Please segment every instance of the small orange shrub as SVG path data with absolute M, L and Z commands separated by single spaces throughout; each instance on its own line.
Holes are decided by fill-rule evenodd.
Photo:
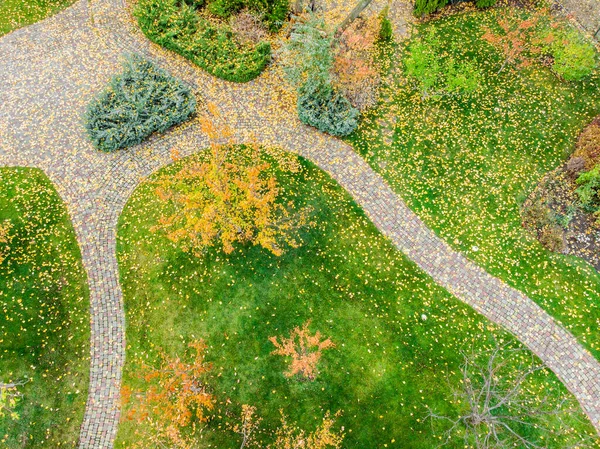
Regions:
M 147 386 L 141 390 L 133 391 L 125 386 L 122 391 L 122 399 L 124 406 L 128 408 L 125 418 L 143 424 L 137 432 L 140 438 L 132 448 L 167 447 L 174 449 L 187 449 L 192 447 L 194 436 L 198 431 L 196 423 L 208 420 L 204 412 L 213 410 L 215 399 L 207 390 L 204 378 L 212 367 L 204 361 L 206 345 L 201 341 L 194 341 L 187 345 L 196 352 L 187 363 L 179 357 L 172 358 L 163 353 L 161 355 L 162 361 L 160 367 L 145 366 L 137 375 Z
M 374 60 L 374 47 L 378 33 L 378 22 L 376 17 L 368 20 L 358 19 L 341 35 L 334 61 L 334 81 L 337 87 L 351 103 L 354 107 L 360 110 L 361 112 L 375 105 L 380 81 L 380 76 Z
M 285 373 L 288 378 L 296 375 L 311 381 L 316 378 L 317 370 L 317 365 L 322 355 L 323 350 L 331 348 L 335 346 L 333 342 L 328 338 L 323 340 L 320 332 L 318 331 L 312 336 L 309 331 L 310 319 L 301 327 L 295 327 L 292 332 L 289 338 L 281 338 L 281 344 L 275 336 L 268 339 L 275 345 L 276 349 L 273 354 L 292 357 L 289 371 Z

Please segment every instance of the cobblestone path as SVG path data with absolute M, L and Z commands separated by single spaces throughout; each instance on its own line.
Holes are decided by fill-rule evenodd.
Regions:
M 91 373 L 88 402 L 81 431 L 80 448 L 111 448 L 119 421 L 119 393 L 124 355 L 124 314 L 116 257 L 116 228 L 119 216 L 128 198 L 140 181 L 159 168 L 171 162 L 170 150 L 176 147 L 183 156 L 207 147 L 207 141 L 194 120 L 162 136 L 156 136 L 141 146 L 112 154 L 96 152 L 85 138 L 81 118 L 86 105 L 117 70 L 124 51 L 144 53 L 190 84 L 205 103 L 215 103 L 221 109 L 221 116 L 235 132 L 238 143 L 254 139 L 296 152 L 313 161 L 341 184 L 363 208 L 379 229 L 436 281 L 473 308 L 511 332 L 547 364 L 577 398 L 596 428 L 600 430 L 600 365 L 575 339 L 530 299 L 491 276 L 456 252 L 429 230 L 380 177 L 348 145 L 298 124 L 288 94 L 281 89 L 277 74 L 272 69 L 254 82 L 238 85 L 214 79 L 180 58 L 148 43 L 133 26 L 124 0 L 81 0 L 72 7 L 45 21 L 14 32 L 0 39 L 0 166 L 29 166 L 42 168 L 56 185 L 69 210 L 76 231 L 89 281 L 91 306 Z

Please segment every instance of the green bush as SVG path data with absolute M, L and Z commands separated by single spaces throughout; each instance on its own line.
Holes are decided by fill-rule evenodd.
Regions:
M 437 11 L 445 6 L 449 3 L 449 0 L 415 0 L 413 14 L 418 17 L 433 13 Z M 474 0 L 475 5 L 479 8 L 487 8 L 493 6 L 497 3 L 497 0 Z
M 289 9 L 289 0 L 271 0 L 265 1 L 266 5 L 262 10 L 263 19 L 267 24 L 271 32 L 279 30 L 285 21 L 288 15 Z
M 259 14 L 266 23 L 271 31 L 275 31 L 281 27 L 287 16 L 289 9 L 289 4 L 288 0 L 209 0 L 207 7 L 210 13 L 220 18 L 225 19 L 245 8 L 247 8 Z M 186 0 L 190 2 L 195 0 Z
M 497 0 L 475 0 L 475 3 L 476 7 L 481 8 L 487 8 L 493 6 L 497 3 Z
M 103 151 L 110 152 L 137 144 L 156 131 L 161 132 L 188 119 L 195 112 L 196 101 L 191 91 L 179 80 L 171 76 L 140 56 L 131 56 L 125 61 L 123 73 L 114 77 L 106 89 L 90 103 L 85 115 L 85 125 L 87 132 L 95 147 Z
M 271 59 L 271 48 L 269 42 L 262 42 L 253 47 L 243 45 L 236 41 L 233 32 L 226 26 L 217 26 L 197 14 L 194 8 L 184 3 L 179 4 L 176 0 L 139 0 L 135 12 L 142 30 L 150 40 L 187 58 L 214 76 L 233 82 L 247 82 L 257 77 L 264 69 Z
M 550 47 L 550 51 L 554 59 L 553 68 L 555 73 L 565 80 L 570 81 L 578 81 L 583 79 L 590 75 L 597 66 L 597 53 L 592 43 L 587 41 L 575 28 L 569 26 L 556 35 Z
M 359 111 L 353 107 L 345 97 L 336 92 L 329 86 L 318 86 L 308 85 L 300 89 L 298 103 L 298 115 L 301 121 L 322 131 L 335 136 L 346 136 L 352 133 L 358 126 Z
M 448 0 L 415 0 L 415 3 L 413 12 L 415 16 L 419 17 L 425 15 L 430 14 L 440 9 L 448 4 Z
M 580 186 L 576 190 L 582 205 L 586 209 L 592 212 L 600 211 L 600 165 L 598 165 L 591 170 L 580 175 L 576 181 Z
M 332 50 L 333 36 L 326 32 L 324 21 L 313 16 L 308 22 L 300 24 L 294 28 L 289 40 L 283 48 L 281 56 L 284 69 L 287 79 L 298 91 L 297 111 L 301 121 L 322 131 L 337 136 L 345 136 L 353 132 L 358 124 L 359 111 L 353 107 L 346 97 L 332 87 L 332 74 L 334 57 Z
M 414 81 L 417 89 L 421 92 L 423 99 L 453 94 L 468 94 L 477 90 L 482 82 L 482 76 L 479 69 L 474 63 L 463 58 L 459 60 L 448 54 L 438 35 L 431 29 L 428 33 L 412 40 L 404 55 L 403 64 L 406 75 Z
M 208 3 L 208 9 L 210 13 L 216 16 L 224 19 L 227 18 L 241 10 L 244 6 L 243 1 L 239 0 L 213 0 Z
M 379 41 L 386 42 L 391 40 L 393 36 L 393 29 L 392 24 L 388 16 L 390 10 L 386 7 L 382 12 L 380 18 Z

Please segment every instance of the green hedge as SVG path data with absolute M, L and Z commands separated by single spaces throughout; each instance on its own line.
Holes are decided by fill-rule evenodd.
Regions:
M 216 26 L 198 15 L 195 8 L 183 2 L 179 4 L 176 0 L 139 0 L 135 13 L 142 31 L 150 40 L 187 58 L 214 76 L 233 82 L 247 82 L 257 77 L 264 69 L 271 59 L 271 48 L 269 42 L 262 42 L 254 47 L 244 46 L 235 40 L 234 35 L 227 26 Z
M 190 89 L 181 82 L 142 57 L 133 55 L 126 60 L 123 73 L 114 77 L 106 89 L 90 103 L 85 115 L 85 125 L 87 132 L 95 147 L 103 151 L 110 152 L 137 144 L 156 131 L 163 132 L 171 127 L 188 119 L 195 111 L 196 101 Z

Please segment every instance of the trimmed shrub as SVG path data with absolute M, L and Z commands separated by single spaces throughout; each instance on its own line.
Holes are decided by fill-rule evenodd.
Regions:
M 420 17 L 425 15 L 430 14 L 438 10 L 447 5 L 448 0 L 415 0 L 415 3 L 413 12 L 415 16 Z
M 156 131 L 163 132 L 171 127 L 188 119 L 195 111 L 196 101 L 190 89 L 181 82 L 142 57 L 133 55 L 124 62 L 124 71 L 113 78 L 107 88 L 96 98 L 89 105 L 85 115 L 85 126 L 88 134 L 95 147 L 103 151 L 110 152 L 137 144 Z
M 346 98 L 333 90 L 330 86 L 314 87 L 306 86 L 299 91 L 298 108 L 298 115 L 301 121 L 322 131 L 335 136 L 346 136 L 352 133 L 358 125 L 359 111 L 353 107 Z
M 187 58 L 214 76 L 233 82 L 247 82 L 257 77 L 264 69 L 271 59 L 271 48 L 269 42 L 262 42 L 255 46 L 244 45 L 236 40 L 234 34 L 228 26 L 217 26 L 197 14 L 194 8 L 184 3 L 178 4 L 176 0 L 139 0 L 135 12 L 141 29 L 150 40 Z

